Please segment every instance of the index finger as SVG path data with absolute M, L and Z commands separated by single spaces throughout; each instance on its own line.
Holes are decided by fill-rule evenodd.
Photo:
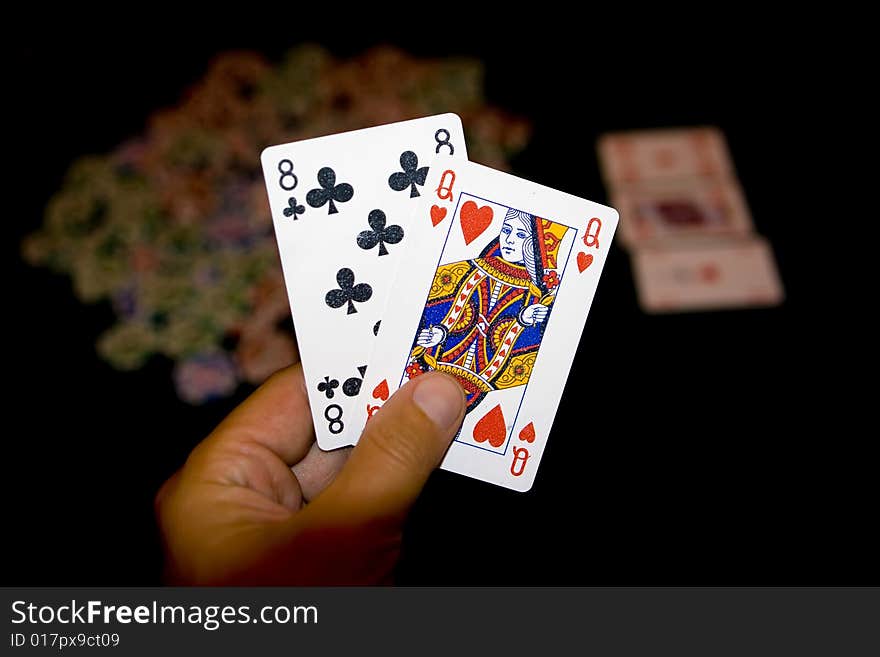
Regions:
M 212 437 L 227 444 L 250 442 L 265 446 L 287 464 L 292 466 L 304 458 L 315 439 L 302 366 L 298 363 L 274 374 L 224 420 L 213 432 Z

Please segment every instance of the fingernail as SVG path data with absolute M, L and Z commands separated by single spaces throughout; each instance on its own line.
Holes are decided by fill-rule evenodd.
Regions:
M 412 396 L 413 400 L 438 428 L 445 430 L 451 428 L 457 424 L 463 405 L 463 396 L 457 383 L 451 378 L 444 375 L 426 375 L 417 382 L 417 386 Z

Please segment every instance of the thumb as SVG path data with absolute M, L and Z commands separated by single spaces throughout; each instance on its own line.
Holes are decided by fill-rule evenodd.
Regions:
M 370 420 L 345 466 L 328 489 L 315 501 L 315 505 L 331 505 L 349 521 L 391 519 L 404 515 L 415 501 L 431 472 L 438 466 L 462 422 L 465 410 L 465 394 L 453 377 L 433 371 L 417 377 L 398 390 Z

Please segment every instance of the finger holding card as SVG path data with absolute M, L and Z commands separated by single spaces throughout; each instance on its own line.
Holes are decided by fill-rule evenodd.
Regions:
M 358 398 L 397 262 L 411 241 L 408 219 L 424 194 L 432 160 L 466 159 L 467 153 L 460 118 L 454 114 L 446 114 L 265 148 L 261 157 L 275 229 L 319 446 L 326 450 L 349 444 L 350 423 L 363 421 L 352 416 L 354 400 Z
M 468 414 L 441 467 L 520 491 L 531 488 L 617 222 L 615 210 L 466 161 L 432 166 L 425 185 L 433 194 L 423 200 L 410 224 L 414 247 L 401 262 L 393 293 L 387 305 L 385 323 L 374 348 L 365 388 L 374 392 L 362 415 L 364 421 L 379 411 L 384 398 L 408 380 L 430 371 L 441 371 L 455 378 L 466 392 Z

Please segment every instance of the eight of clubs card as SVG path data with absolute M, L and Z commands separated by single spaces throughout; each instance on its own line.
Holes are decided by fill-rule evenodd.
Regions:
M 442 468 L 524 492 L 532 485 L 618 220 L 617 211 L 471 162 L 434 162 L 425 186 L 432 192 L 424 197 L 410 223 L 414 247 L 404 256 L 386 311 L 387 324 L 376 341 L 363 396 L 371 395 L 361 412 L 366 421 L 380 410 L 385 399 L 404 383 L 429 371 L 442 371 L 455 378 L 467 394 L 467 415 L 442 464 Z
M 460 117 L 454 114 L 445 114 L 265 148 L 261 158 L 277 240 L 319 446 L 329 450 L 346 444 L 346 425 L 352 421 L 350 406 L 358 394 L 367 368 L 367 362 L 399 257 L 411 242 L 409 219 L 422 196 L 430 191 L 425 185 L 434 157 L 439 165 L 467 157 Z

